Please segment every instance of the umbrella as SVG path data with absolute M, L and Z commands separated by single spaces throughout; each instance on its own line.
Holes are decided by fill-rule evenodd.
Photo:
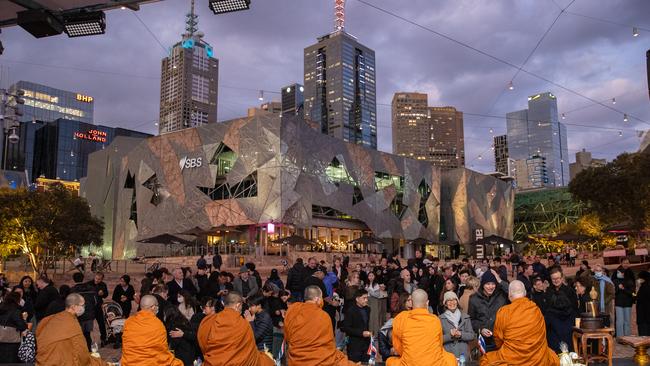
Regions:
M 380 245 L 385 244 L 381 240 L 373 236 L 364 235 L 362 237 L 352 240 L 347 243 L 352 244 L 356 244 L 369 245 L 373 244 Z
M 553 240 L 573 242 L 582 242 L 586 241 L 590 239 L 590 237 L 583 235 L 568 233 L 569 232 L 561 234 L 551 238 L 549 239 Z
M 179 234 L 183 235 L 187 235 L 198 236 L 202 235 L 206 233 L 206 230 L 201 229 L 201 228 L 197 226 L 193 228 L 180 233 Z
M 422 246 L 427 245 L 430 241 L 426 239 L 422 238 L 417 238 L 415 239 L 410 241 L 409 243 L 414 245 L 415 246 Z
M 191 245 L 194 243 L 174 235 L 166 233 L 156 236 L 139 240 L 137 242 L 146 243 L 171 244 L 178 244 Z
M 517 243 L 513 241 L 499 236 L 494 235 L 490 235 L 490 236 L 475 241 L 474 244 L 477 245 L 496 245 L 500 244 L 509 245 L 514 245 Z
M 282 237 L 271 241 L 273 243 L 280 244 L 284 244 L 296 246 L 303 245 L 303 246 L 308 245 L 315 245 L 316 243 L 311 240 L 305 238 L 294 234 L 286 237 Z

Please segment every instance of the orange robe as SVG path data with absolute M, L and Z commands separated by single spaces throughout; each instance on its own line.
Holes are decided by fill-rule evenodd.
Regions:
M 412 309 L 414 310 L 401 312 L 393 321 L 393 347 L 400 356 L 388 358 L 386 366 L 457 366 L 456 357 L 451 353 L 445 351 L 443 345 L 442 325 L 438 317 L 429 313 L 427 309 Z
M 197 334 L 198 342 L 204 356 L 204 365 L 209 366 L 274 366 L 273 360 L 263 352 L 258 350 L 256 344 L 251 325 L 245 320 L 233 309 L 227 308 L 220 312 L 209 316 L 202 320 Z
M 545 321 L 540 310 L 536 304 L 527 298 L 519 298 L 498 310 L 493 331 L 495 340 L 498 350 L 487 353 L 480 360 L 480 366 L 504 363 L 514 365 L 559 366 L 559 358 L 547 345 Z
M 99 358 L 91 356 L 87 346 L 86 341 L 78 321 L 74 315 L 66 311 L 63 311 L 44 318 L 38 325 L 36 332 L 36 341 L 37 345 L 36 366 L 100 366 L 107 364 Z
M 143 310 L 128 318 L 125 322 L 122 339 L 123 340 L 121 366 L 154 366 L 158 365 L 173 366 L 183 366 L 183 362 L 175 358 L 168 348 L 167 333 L 163 324 L 151 311 Z
M 288 366 L 341 366 L 356 365 L 356 363 L 349 361 L 346 356 L 336 348 L 330 316 L 317 305 L 312 303 L 293 303 L 287 310 L 284 322 L 285 339 L 287 343 L 288 361 Z

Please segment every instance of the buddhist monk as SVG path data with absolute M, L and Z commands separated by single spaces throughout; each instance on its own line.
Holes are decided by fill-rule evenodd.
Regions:
M 121 366 L 154 366 L 158 365 L 173 366 L 183 366 L 183 362 L 175 357 L 169 350 L 167 339 L 167 333 L 164 325 L 156 316 L 159 309 L 158 301 L 153 295 L 144 295 L 140 301 L 140 306 L 141 310 L 135 315 L 128 318 L 125 322 L 122 339 L 122 351 Z
M 287 310 L 284 322 L 285 326 L 285 338 L 288 348 L 288 366 L 340 366 L 357 365 L 347 359 L 343 353 L 336 349 L 332 325 L 329 315 L 321 309 L 324 303 L 322 290 L 317 286 L 313 285 L 305 287 L 304 296 L 304 303 L 293 303 Z
M 77 318 L 84 313 L 85 303 L 83 296 L 74 293 L 67 296 L 65 300 L 65 310 L 45 318 L 39 322 L 36 332 L 37 352 L 36 361 L 36 365 L 41 366 L 58 366 L 62 365 L 79 366 L 94 366 L 107 365 L 100 358 L 98 354 L 91 354 L 88 349 L 80 324 Z
M 200 324 L 197 336 L 199 345 L 203 353 L 205 366 L 275 366 L 273 359 L 262 351 L 258 351 L 252 327 L 241 315 L 243 303 L 243 297 L 238 293 L 232 290 L 223 299 L 225 310 L 205 317 Z
M 556 366 L 560 365 L 558 356 L 547 345 L 545 321 L 538 306 L 526 297 L 525 285 L 520 281 L 516 280 L 509 283 L 509 298 L 512 303 L 503 307 L 497 312 L 493 333 L 497 347 L 496 351 L 489 352 L 480 359 L 480 366 L 501 365 L 499 364 L 516 365 Z
M 419 289 L 414 291 L 411 296 L 413 305 L 413 309 L 409 311 L 403 311 L 393 320 L 393 347 L 400 356 L 388 358 L 386 365 L 391 366 L 457 366 L 456 357 L 451 353 L 444 351 L 442 326 L 438 317 L 428 312 L 429 303 L 426 291 Z

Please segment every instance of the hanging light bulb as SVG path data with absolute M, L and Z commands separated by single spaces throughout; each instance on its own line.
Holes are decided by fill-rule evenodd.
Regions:
M 495 149 L 495 147 L 493 143 L 491 146 L 491 150 L 494 151 Z
M 515 89 L 514 88 L 513 82 L 511 81 L 509 81 L 508 85 L 508 89 L 511 90 Z
M 494 132 L 493 128 L 490 128 L 489 130 L 490 134 L 493 134 Z
M 562 119 L 564 120 L 566 118 L 565 113 L 562 113 L 561 116 Z
M 629 115 L 625 114 L 624 115 L 623 121 L 626 122 L 628 122 L 629 118 L 628 120 L 628 116 Z
M 71 157 L 74 157 L 75 156 L 73 151 L 71 151 L 70 154 Z
M 612 98 L 612 104 L 616 104 L 616 98 Z
M 622 131 L 620 131 L 619 130 L 618 135 L 622 137 L 623 135 Z
M 482 156 L 480 153 L 478 156 L 478 160 L 482 160 Z
M 633 33 L 632 31 L 633 37 L 637 37 L 639 36 L 639 32 L 637 27 L 633 27 Z
M 155 123 L 154 121 L 154 125 L 157 126 L 160 124 L 156 121 Z
M 264 99 L 264 92 L 265 91 L 261 90 L 260 89 L 258 99 L 261 101 L 265 100 Z

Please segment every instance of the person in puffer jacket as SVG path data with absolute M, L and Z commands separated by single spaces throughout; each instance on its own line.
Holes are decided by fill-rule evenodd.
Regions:
M 381 327 L 377 335 L 379 352 L 381 355 L 383 360 L 385 360 L 392 356 L 398 356 L 398 355 L 393 348 L 392 342 L 392 338 L 393 318 L 391 318 Z M 412 310 L 412 302 L 411 295 L 407 293 L 401 293 L 399 300 L 399 308 L 397 314 L 403 311 Z

